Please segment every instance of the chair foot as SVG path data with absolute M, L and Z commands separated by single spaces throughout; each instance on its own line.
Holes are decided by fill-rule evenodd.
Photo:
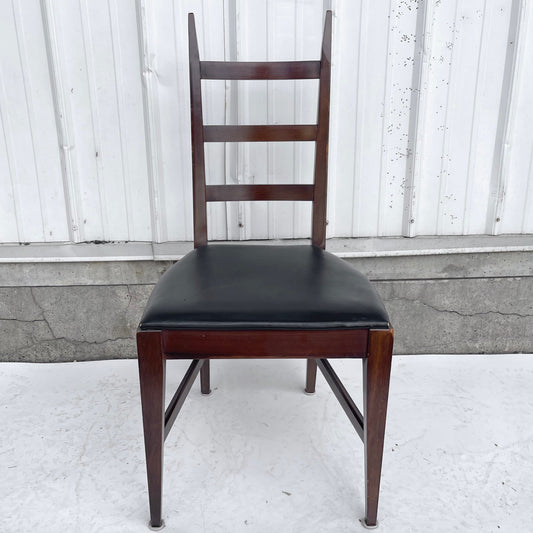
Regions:
M 165 526 L 165 524 L 164 520 L 161 520 L 161 524 L 158 526 L 153 526 L 151 522 L 148 523 L 149 530 L 158 531 L 162 530 Z
M 377 529 L 379 525 L 379 523 L 377 520 L 375 525 L 368 525 L 366 521 L 366 518 L 363 518 L 359 520 L 362 525 L 365 529 Z
M 304 394 L 309 395 L 307 396 L 312 396 L 314 395 L 316 391 L 309 391 L 306 389 L 304 389 Z

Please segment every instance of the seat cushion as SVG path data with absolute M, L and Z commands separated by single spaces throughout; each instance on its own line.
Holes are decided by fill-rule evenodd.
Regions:
M 296 329 L 389 328 L 389 318 L 379 296 L 368 280 L 348 263 L 332 254 L 312 245 L 282 245 L 211 244 L 195 249 L 174 265 L 164 274 L 153 290 L 140 325 L 140 329 L 218 329 L 223 330 L 262 329 Z

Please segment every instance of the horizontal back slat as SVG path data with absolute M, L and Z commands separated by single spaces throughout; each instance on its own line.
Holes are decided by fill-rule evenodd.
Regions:
M 313 201 L 314 185 L 293 184 L 279 185 L 212 185 L 206 187 L 206 202 L 227 201 Z
M 318 79 L 320 76 L 320 61 L 297 61 L 275 62 L 232 62 L 210 61 L 200 61 L 200 71 L 202 79 L 241 80 L 273 80 L 296 79 Z
M 204 136 L 204 142 L 264 142 L 287 141 L 315 141 L 317 133 L 317 125 L 213 125 L 211 126 L 204 126 L 203 130 Z

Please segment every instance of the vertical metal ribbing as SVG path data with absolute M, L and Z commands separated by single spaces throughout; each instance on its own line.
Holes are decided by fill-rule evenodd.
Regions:
M 83 226 L 80 222 L 82 218 L 81 206 L 77 200 L 79 196 L 75 155 L 71 112 L 64 97 L 63 83 L 61 74 L 60 55 L 57 39 L 57 33 L 51 0 L 41 0 L 41 12 L 52 95 L 55 115 L 59 152 L 62 174 L 64 198 L 68 224 L 68 233 L 70 242 L 80 242 L 84 240 Z
M 433 14 L 434 2 L 421 2 L 418 6 L 416 32 L 415 58 L 413 72 L 411 98 L 411 111 L 409 120 L 408 145 L 408 152 L 406 172 L 406 179 L 404 193 L 404 205 L 402 225 L 402 236 L 411 237 L 416 236 L 416 225 L 418 217 L 417 211 L 418 203 L 417 198 L 418 190 L 422 176 L 422 164 L 421 160 L 424 147 L 424 136 L 425 118 L 427 110 L 427 101 L 428 79 L 430 65 L 431 51 Z
M 487 213 L 486 232 L 493 235 L 499 234 L 501 225 L 506 189 L 509 173 L 509 167 L 508 163 L 511 147 L 510 143 L 511 125 L 514 115 L 512 105 L 513 90 L 517 72 L 518 46 L 521 31 L 526 0 L 512 0 L 508 39 L 500 103 L 500 109 L 496 134 L 496 140 L 493 160 L 489 201 Z
M 162 161 L 160 135 L 159 105 L 155 75 L 152 65 L 153 56 L 150 39 L 149 17 L 145 0 L 136 0 L 137 25 L 142 84 L 143 113 L 145 129 L 145 140 L 149 187 L 152 240 L 156 242 L 162 242 L 169 239 L 165 228 L 166 213 L 161 199 L 164 193 L 163 186 L 163 179 L 161 171 Z

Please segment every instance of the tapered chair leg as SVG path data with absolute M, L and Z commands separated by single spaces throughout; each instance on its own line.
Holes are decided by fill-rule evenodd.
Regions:
M 162 353 L 161 342 L 161 335 L 159 331 L 138 331 L 137 336 L 137 342 L 141 397 L 146 457 L 150 513 L 150 529 L 161 529 L 164 525 L 162 517 L 163 449 L 164 445 L 165 375 L 166 360 Z
M 210 383 L 210 360 L 206 359 L 203 364 L 201 368 L 200 373 L 201 393 L 208 396 L 211 392 Z
M 311 394 L 315 393 L 316 386 L 317 364 L 316 359 L 307 359 L 306 385 L 305 391 L 307 394 Z
M 369 335 L 368 357 L 363 360 L 364 415 L 365 492 L 366 500 L 364 525 L 368 527 L 375 527 L 377 523 L 377 515 L 383 452 L 388 396 L 393 343 L 393 329 L 388 330 L 370 330 Z

